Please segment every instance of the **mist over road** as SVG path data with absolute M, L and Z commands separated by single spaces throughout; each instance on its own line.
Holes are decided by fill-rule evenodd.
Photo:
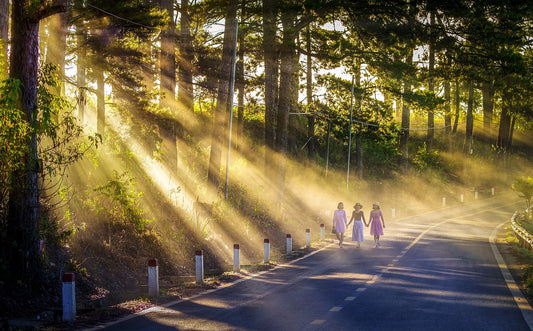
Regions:
M 530 330 L 507 285 L 493 253 L 489 239 L 497 226 L 509 220 L 515 210 L 522 207 L 523 202 L 512 193 L 463 205 L 441 209 L 411 217 L 387 221 L 381 248 L 374 248 L 373 239 L 365 228 L 365 241 L 359 249 L 348 240 L 342 249 L 334 244 L 303 259 L 225 288 L 165 307 L 158 307 L 150 312 L 110 325 L 105 330 L 388 330 Z

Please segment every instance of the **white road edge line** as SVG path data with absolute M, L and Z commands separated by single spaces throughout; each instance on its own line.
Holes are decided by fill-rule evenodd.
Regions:
M 491 234 L 489 238 L 490 245 L 497 262 L 499 268 L 506 283 L 508 288 L 513 296 L 515 302 L 520 310 L 525 321 L 530 329 L 533 330 L 533 310 L 519 288 L 511 274 L 496 244 L 495 239 L 499 230 L 505 224 L 509 222 L 507 221 L 502 223 L 495 228 Z

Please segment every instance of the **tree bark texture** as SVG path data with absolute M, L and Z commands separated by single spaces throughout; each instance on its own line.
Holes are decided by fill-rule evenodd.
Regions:
M 237 140 L 239 143 L 242 138 L 244 118 L 244 106 L 245 86 L 244 65 L 245 33 L 246 29 L 240 29 L 238 35 L 238 61 L 236 65 L 236 86 L 236 90 L 238 90 L 237 109 Z M 243 1 L 241 9 L 242 17 L 246 16 L 245 15 L 245 2 Z M 244 26 L 243 18 L 241 18 L 241 26 Z
M 491 137 L 492 135 L 492 123 L 494 103 L 494 88 L 492 82 L 484 82 L 482 86 L 483 111 L 483 118 L 484 128 L 488 136 Z
M 40 166 L 37 151 L 37 133 L 33 129 L 27 139 L 28 151 L 24 157 L 25 167 L 16 171 L 10 184 L 7 220 L 7 241 L 2 243 L 6 259 L 10 272 L 6 275 L 7 285 L 15 285 L 23 281 L 30 293 L 37 290 L 42 274 L 41 261 L 39 251 L 39 190 L 38 175 Z M 24 119 L 32 128 L 37 119 L 37 94 L 39 59 L 39 26 L 40 20 L 57 12 L 66 10 L 65 4 L 56 3 L 36 9 L 28 0 L 14 0 L 12 7 L 11 30 L 17 32 L 12 35 L 10 62 L 10 77 L 21 81 L 19 100 L 20 111 L 24 114 Z
M 509 140 L 510 142 L 511 122 L 511 96 L 509 91 L 504 91 L 502 98 L 503 98 L 502 103 L 502 109 L 500 117 L 499 133 L 498 135 L 497 146 L 502 150 L 506 152 L 510 145 Z
M 435 50 L 433 33 L 434 25 L 434 14 L 432 11 L 430 14 L 430 28 L 429 47 L 429 51 L 428 84 L 428 88 L 429 92 L 434 92 L 434 78 L 435 56 Z M 427 143 L 427 147 L 430 148 L 432 146 L 435 134 L 435 114 L 434 109 L 428 109 L 428 120 Z
M 227 137 L 224 137 L 226 115 L 229 102 L 230 88 L 230 82 L 232 66 L 232 59 L 234 51 L 235 37 L 235 23 L 237 7 L 236 2 L 231 1 L 228 7 L 225 25 L 221 68 L 219 73 L 217 99 L 212 124 L 211 147 L 208 174 L 208 181 L 217 190 L 220 183 L 220 173 L 221 165 L 222 145 L 227 141 Z
M 282 195 L 284 188 L 284 184 L 286 169 L 286 156 L 288 149 L 288 144 L 289 114 L 294 103 L 295 77 L 297 74 L 297 67 L 294 60 L 296 51 L 295 44 L 296 37 L 295 24 L 295 14 L 291 11 L 282 11 L 281 17 L 283 32 L 283 38 L 280 53 L 280 77 L 277 124 L 276 129 L 276 150 L 279 154 L 278 164 L 277 162 L 276 187 Z
M 309 112 L 312 112 L 313 108 L 313 71 L 311 51 L 311 30 L 309 25 L 306 30 L 306 49 L 307 53 L 306 60 L 306 96 L 307 104 Z M 308 142 L 307 149 L 308 155 L 308 159 L 314 166 L 316 163 L 316 154 L 315 121 L 315 115 L 310 113 L 307 117 L 307 130 Z
M 0 3 L 0 63 L 7 63 L 8 58 L 7 47 L 9 40 L 9 6 L 10 0 L 2 0 Z M 2 66 L 0 69 L 0 79 L 7 77 L 7 67 Z
M 161 9 L 167 12 L 169 16 L 169 21 L 167 27 L 161 31 L 161 37 L 160 69 L 161 79 L 161 91 L 163 95 L 160 103 L 161 107 L 169 109 L 169 117 L 165 122 L 160 124 L 160 130 L 163 140 L 164 162 L 167 168 L 169 175 L 173 176 L 177 175 L 178 158 L 177 154 L 176 131 L 177 122 L 176 114 L 177 112 L 175 99 L 176 83 L 175 39 L 176 35 L 176 28 L 174 18 L 173 0 L 160 0 Z
M 473 116 L 474 98 L 474 83 L 470 79 L 468 89 L 468 102 L 467 109 L 466 124 L 465 139 L 463 147 L 463 153 L 467 154 L 471 153 L 473 146 L 472 144 L 473 140 L 473 124 L 474 120 Z
M 402 156 L 401 159 L 401 165 L 404 172 L 407 172 L 408 168 L 409 158 L 409 150 L 410 118 L 410 105 L 403 98 L 402 103 L 402 117 L 401 124 L 402 134 L 400 138 L 400 151 Z M 411 89 L 411 84 L 407 81 L 403 81 L 403 92 L 407 94 Z M 407 58 L 407 62 L 410 66 L 412 64 L 413 56 L 412 50 Z
M 452 132 L 455 133 L 457 132 L 458 123 L 460 114 L 460 83 L 458 79 L 455 80 L 454 101 L 454 106 L 455 110 L 454 119 L 453 129 Z
M 180 10 L 181 17 L 180 20 L 180 27 L 178 47 L 179 47 L 178 68 L 178 93 L 177 97 L 178 103 L 178 118 L 177 135 L 179 139 L 184 139 L 187 125 L 190 125 L 188 118 L 194 114 L 194 103 L 193 96 L 194 92 L 193 83 L 193 74 L 195 71 L 193 64 L 193 42 L 190 30 L 189 0 L 182 0 Z
M 276 37 L 277 31 L 277 1 L 273 0 L 263 0 L 263 44 L 265 68 L 265 142 L 266 146 L 265 157 L 265 169 L 269 178 L 274 164 L 274 159 L 277 110 L 278 76 L 278 57 Z
M 76 65 L 77 71 L 76 78 L 77 76 L 78 98 L 78 119 L 83 125 L 85 114 L 85 109 L 87 98 L 86 80 L 87 54 L 85 45 L 87 36 L 85 31 L 81 29 L 78 29 L 77 34 L 77 61 Z
M 103 137 L 105 134 L 106 119 L 105 118 L 105 79 L 104 72 L 101 68 L 97 68 L 95 71 L 96 76 L 97 90 L 97 132 Z

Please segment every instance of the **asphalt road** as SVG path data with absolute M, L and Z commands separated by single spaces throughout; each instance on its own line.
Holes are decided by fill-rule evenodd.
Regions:
M 524 203 L 513 194 L 504 195 L 455 207 L 445 208 L 412 217 L 387 221 L 381 248 L 375 248 L 367 228 L 365 232 L 365 241 L 359 249 L 349 241 L 342 250 L 335 244 L 297 261 L 230 286 L 164 307 L 160 307 L 106 326 L 106 330 L 417 330 L 530 330 L 526 320 L 531 313 L 530 309 L 524 312 L 519 308 L 503 276 L 489 240 L 499 225 L 510 220 L 512 213 Z

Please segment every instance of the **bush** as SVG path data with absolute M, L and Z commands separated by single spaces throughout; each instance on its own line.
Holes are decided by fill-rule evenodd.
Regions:
M 429 150 L 426 144 L 424 141 L 423 146 L 419 147 L 417 152 L 413 160 L 414 164 L 417 166 L 420 171 L 431 170 L 440 170 L 441 168 L 440 156 L 438 152 L 439 151 Z
M 526 214 L 528 219 L 531 219 L 531 202 L 533 195 L 533 178 L 529 177 L 522 177 L 514 180 L 512 187 L 513 190 L 518 193 L 518 195 L 526 200 Z

